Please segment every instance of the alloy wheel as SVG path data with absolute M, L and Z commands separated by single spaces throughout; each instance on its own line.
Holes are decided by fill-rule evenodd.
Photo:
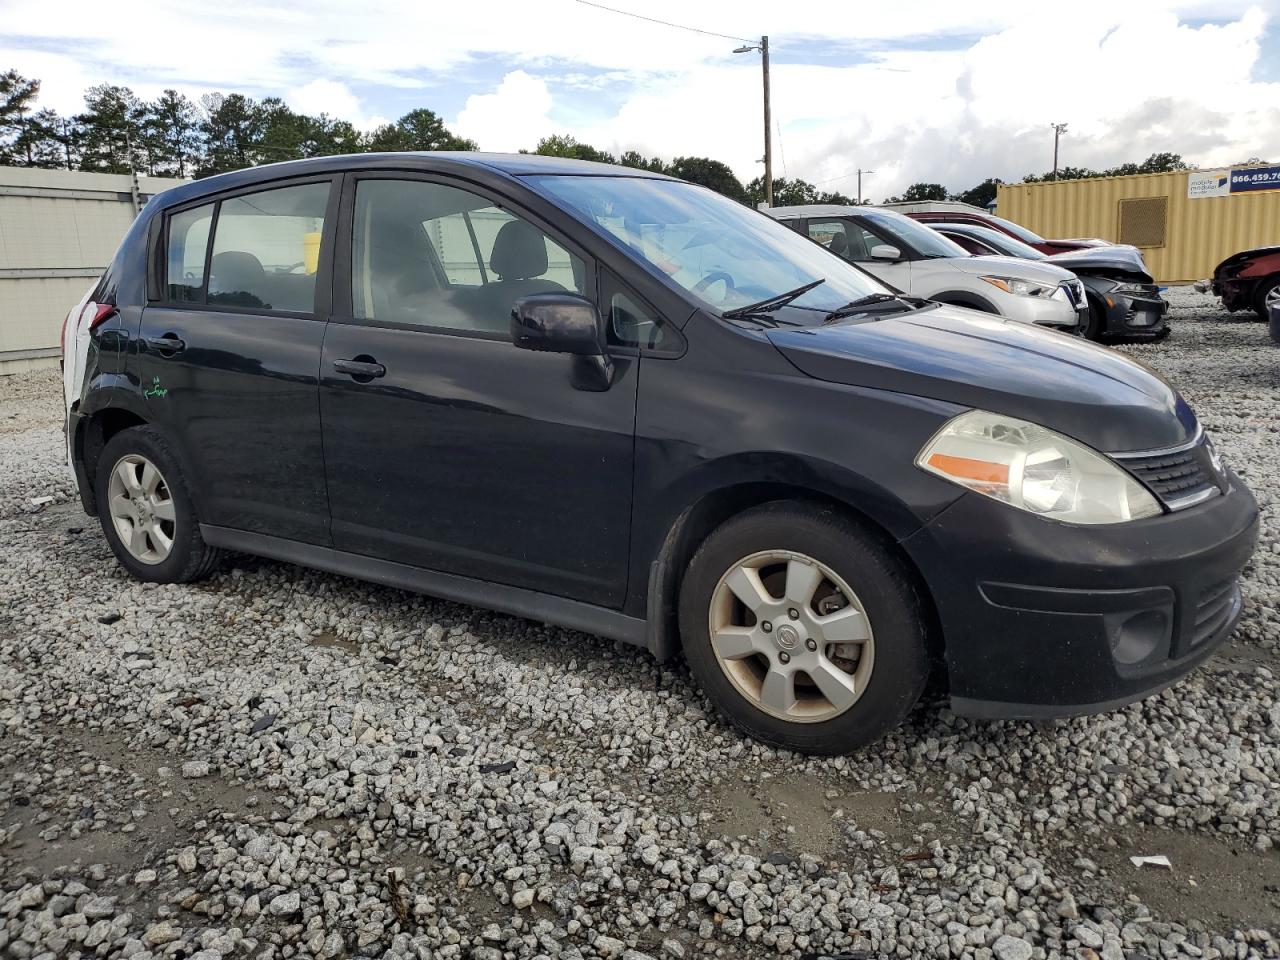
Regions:
M 713 590 L 709 613 L 709 637 L 718 664 L 739 693 L 760 710 L 789 722 L 815 723 L 829 720 L 851 709 L 867 688 L 874 663 L 874 639 L 867 611 L 851 587 L 830 568 L 808 556 L 790 551 L 764 551 L 742 558 L 727 571 Z
M 175 527 L 175 504 L 169 488 L 158 468 L 143 455 L 129 454 L 118 460 L 111 472 L 108 493 L 109 511 L 114 528 L 125 549 L 138 561 L 152 565 L 162 563 L 172 550 Z
M 1268 291 L 1264 299 L 1264 307 L 1269 308 L 1280 306 L 1280 284 L 1276 284 Z

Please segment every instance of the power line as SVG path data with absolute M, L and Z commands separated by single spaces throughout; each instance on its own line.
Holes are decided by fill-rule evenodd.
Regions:
M 611 7 L 588 0 L 575 0 L 577 3 L 621 15 L 653 23 L 700 34 L 724 39 L 750 43 L 758 42 L 758 40 L 719 33 L 646 16 L 636 13 Z

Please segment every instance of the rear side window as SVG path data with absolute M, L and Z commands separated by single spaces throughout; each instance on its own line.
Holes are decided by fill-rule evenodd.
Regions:
M 208 281 L 208 303 L 274 311 L 311 312 L 313 308 L 321 238 L 330 188 L 328 182 L 273 189 L 221 201 L 216 225 Z
M 169 221 L 166 286 L 168 300 L 180 302 L 201 302 L 203 297 L 204 270 L 214 208 L 213 203 L 174 214 Z

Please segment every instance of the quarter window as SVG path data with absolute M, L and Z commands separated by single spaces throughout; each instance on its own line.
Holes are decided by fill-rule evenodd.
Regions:
M 503 334 L 509 330 L 511 307 L 520 297 L 543 292 L 587 292 L 586 264 L 530 222 L 469 191 L 437 183 L 370 178 L 357 185 L 352 260 L 352 310 L 357 319 Z
M 321 236 L 330 187 L 327 182 L 272 189 L 222 201 L 217 219 L 208 282 L 208 303 L 260 310 L 295 312 L 313 311 Z
M 200 302 L 203 297 L 205 263 L 214 208 L 212 203 L 175 214 L 169 219 L 166 286 L 168 300 L 182 302 Z

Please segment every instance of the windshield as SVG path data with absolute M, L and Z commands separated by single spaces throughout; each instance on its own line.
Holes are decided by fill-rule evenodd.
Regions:
M 981 240 L 1003 254 L 1031 260 L 1040 260 L 1047 259 L 1047 255 L 1015 238 L 990 228 L 971 225 L 932 224 L 936 229 L 955 231 Z
M 810 240 L 769 217 L 704 188 L 682 182 L 644 178 L 552 175 L 525 179 L 558 200 L 582 220 L 606 231 L 638 258 L 651 264 L 708 306 L 722 312 L 763 301 L 819 280 L 825 281 L 796 296 L 789 305 L 812 311 L 814 324 L 820 323 L 827 313 L 870 294 L 890 292 L 878 281 Z
M 925 259 L 969 257 L 969 253 L 957 244 L 924 224 L 903 215 L 885 211 L 868 211 L 860 215 L 878 232 L 890 236 L 903 246 L 913 249 Z
M 1013 222 L 993 215 L 988 215 L 989 219 L 1012 233 L 1018 238 L 1024 242 L 1030 244 L 1043 243 L 1044 239 L 1032 231 Z

